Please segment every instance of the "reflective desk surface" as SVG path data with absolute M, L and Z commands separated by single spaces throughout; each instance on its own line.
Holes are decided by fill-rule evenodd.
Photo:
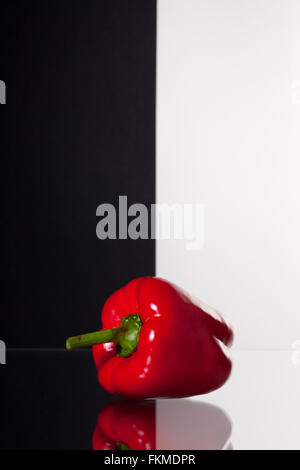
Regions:
M 0 365 L 0 395 L 1 399 L 0 416 L 0 449 L 114 449 L 116 444 L 134 448 L 134 444 L 131 436 L 133 427 L 138 433 L 139 446 L 149 448 L 168 449 L 300 449 L 300 366 L 299 355 L 292 351 L 233 351 L 234 368 L 231 378 L 222 389 L 207 395 L 190 399 L 131 402 L 107 394 L 98 384 L 95 370 L 90 351 L 77 351 L 70 353 L 63 351 L 29 350 L 7 351 L 6 365 Z M 115 428 L 109 436 L 104 425 L 109 419 L 113 419 Z

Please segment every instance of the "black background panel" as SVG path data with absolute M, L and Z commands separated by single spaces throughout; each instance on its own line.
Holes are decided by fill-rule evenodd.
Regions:
M 103 303 L 110 294 L 136 276 L 155 274 L 155 242 L 151 240 L 99 240 L 96 236 L 96 209 L 102 203 L 118 204 L 118 195 L 127 195 L 129 204 L 139 202 L 148 205 L 155 202 L 155 81 L 156 1 L 88 0 L 2 2 L 0 22 L 1 47 L 0 58 L 0 79 L 7 83 L 7 104 L 0 107 L 1 129 L 1 171 L 4 208 L 2 213 L 4 293 L 1 300 L 0 338 L 6 342 L 8 348 L 63 348 L 66 336 L 100 328 L 100 314 Z

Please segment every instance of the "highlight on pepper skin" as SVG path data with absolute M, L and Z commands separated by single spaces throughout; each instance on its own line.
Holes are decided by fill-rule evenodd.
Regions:
M 165 280 L 152 277 L 142 277 L 133 280 L 110 296 L 105 303 L 102 312 L 102 329 L 96 332 L 68 338 L 66 345 L 69 350 L 76 348 L 93 346 L 93 356 L 101 386 L 112 394 L 132 399 L 161 398 L 179 398 L 204 394 L 220 388 L 228 379 L 233 365 L 226 352 L 232 344 L 233 334 L 231 327 L 215 310 L 201 302 L 195 300 L 180 288 Z
M 100 411 L 94 431 L 92 441 L 92 450 L 207 450 L 227 450 L 233 448 L 230 442 L 232 427 L 230 419 L 222 409 L 211 404 L 185 399 L 177 400 L 140 401 L 128 400 L 120 400 L 109 403 Z

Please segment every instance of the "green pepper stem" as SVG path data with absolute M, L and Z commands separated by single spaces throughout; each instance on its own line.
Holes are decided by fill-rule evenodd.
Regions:
M 131 449 L 127 446 L 128 445 L 122 442 L 118 442 L 116 445 L 116 450 L 129 450 Z
M 120 326 L 115 328 L 95 332 L 68 338 L 66 342 L 66 347 L 68 351 L 77 348 L 81 348 L 93 346 L 99 344 L 109 343 L 111 342 L 115 344 L 118 357 L 127 357 L 134 353 L 137 347 L 141 328 L 143 324 L 139 314 L 132 314 L 122 318 Z
M 81 335 L 68 338 L 66 342 L 66 346 L 67 350 L 72 350 L 77 348 L 81 348 L 88 347 L 98 344 L 108 343 L 113 341 L 117 334 L 123 330 L 122 326 L 117 328 L 109 329 L 95 332 Z

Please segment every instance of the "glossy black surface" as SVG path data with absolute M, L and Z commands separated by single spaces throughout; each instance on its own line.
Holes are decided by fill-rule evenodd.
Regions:
M 23 351 L 8 351 L 5 365 L 0 365 L 0 395 L 1 399 L 0 418 L 0 449 L 92 449 L 92 436 L 99 411 L 110 401 L 117 398 L 109 395 L 98 385 L 96 373 L 90 351 L 78 351 L 70 353 L 63 351 Z
M 122 398 L 110 395 L 103 390 L 98 383 L 96 369 L 93 362 L 91 350 L 83 350 L 68 352 L 61 350 L 19 350 L 7 352 L 6 365 L 0 365 L 0 449 L 33 450 L 92 450 L 92 441 L 99 414 L 109 402 L 114 401 L 114 407 Z M 222 409 L 199 400 L 193 401 L 186 399 L 153 401 L 155 419 L 147 423 L 145 429 L 152 428 L 155 437 L 153 441 L 156 449 L 184 450 L 189 449 L 228 449 L 232 428 L 230 418 Z M 132 423 L 125 412 L 128 429 L 124 431 L 124 421 L 121 415 L 122 429 L 118 429 L 118 421 L 114 421 L 114 433 L 121 433 L 125 441 L 135 425 L 138 412 L 138 401 L 137 408 L 132 407 Z

